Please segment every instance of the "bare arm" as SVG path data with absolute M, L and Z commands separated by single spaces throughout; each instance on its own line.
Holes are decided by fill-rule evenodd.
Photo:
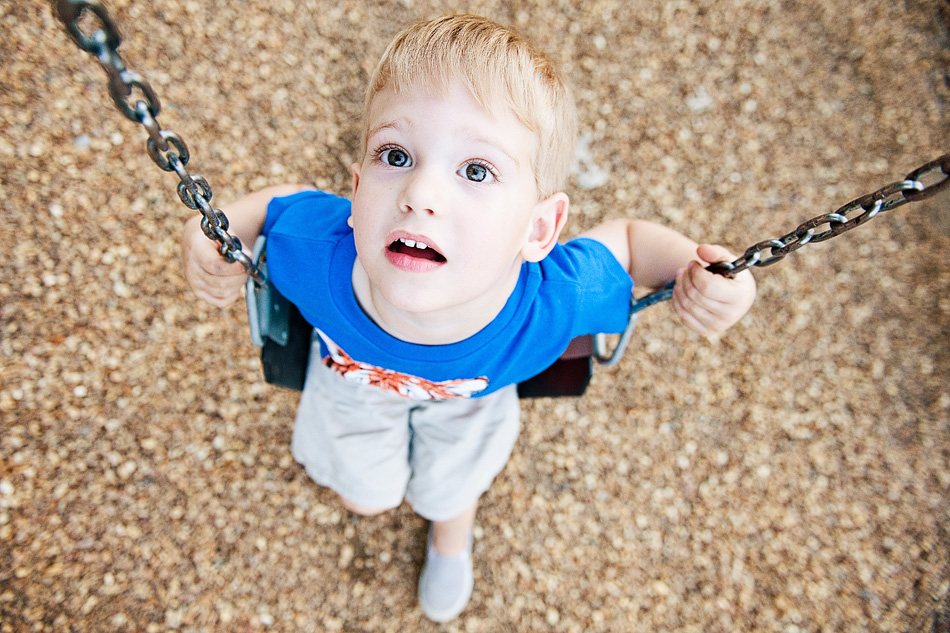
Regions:
M 200 216 L 194 216 L 185 225 L 181 241 L 184 275 L 187 282 L 198 297 L 216 306 L 223 307 L 231 303 L 240 296 L 240 290 L 246 279 L 246 274 L 240 263 L 227 263 L 219 254 L 217 244 L 206 237 L 200 227 Z M 229 220 L 229 232 L 240 239 L 246 251 L 251 247 L 262 229 L 266 218 L 267 206 L 271 199 L 289 195 L 310 188 L 305 186 L 288 184 L 269 187 L 247 195 L 223 207 L 222 211 Z
M 591 238 L 604 244 L 629 273 L 637 285 L 649 288 L 660 288 L 676 278 L 678 272 L 684 269 L 690 261 L 699 261 L 696 252 L 698 245 L 692 240 L 673 230 L 658 224 L 641 220 L 616 219 L 605 222 L 578 236 Z
M 751 273 L 745 271 L 732 279 L 705 270 L 706 265 L 716 262 L 735 259 L 727 250 L 719 246 L 699 245 L 674 230 L 647 221 L 619 219 L 603 223 L 581 235 L 602 242 L 628 271 L 637 285 L 658 288 L 675 279 L 676 283 L 672 299 L 674 310 L 687 326 L 699 333 L 706 335 L 724 331 L 740 319 L 752 305 L 757 290 Z

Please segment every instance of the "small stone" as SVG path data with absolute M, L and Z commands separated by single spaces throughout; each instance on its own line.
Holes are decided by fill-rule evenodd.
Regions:
M 166 609 L 165 614 L 165 625 L 173 629 L 177 629 L 183 626 L 185 610 L 184 608 L 178 608 L 176 609 Z
M 122 480 L 127 479 L 134 473 L 137 468 L 137 465 L 135 461 L 130 460 L 125 462 L 117 469 L 117 473 Z
M 338 566 L 340 569 L 344 569 L 348 567 L 354 558 L 354 549 L 350 544 L 346 544 L 341 548 L 338 562 Z
M 216 607 L 219 619 L 221 623 L 227 625 L 234 619 L 235 613 L 234 607 L 229 602 L 219 601 Z
M 710 109 L 714 107 L 715 103 L 704 87 L 700 86 L 691 96 L 686 99 L 686 104 L 689 109 L 694 112 L 702 112 Z

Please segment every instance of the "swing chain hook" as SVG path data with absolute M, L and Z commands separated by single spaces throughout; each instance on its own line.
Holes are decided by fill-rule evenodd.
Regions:
M 121 43 L 121 37 L 108 10 L 97 0 L 53 0 L 54 12 L 78 47 L 96 57 L 108 77 L 108 88 L 116 108 L 132 122 L 141 124 L 148 133 L 146 148 L 151 159 L 162 171 L 175 172 L 179 179 L 178 196 L 185 205 L 202 213 L 201 229 L 208 238 L 219 243 L 219 253 L 228 263 L 239 262 L 257 285 L 266 284 L 266 277 L 245 252 L 239 238 L 228 233 L 228 220 L 223 212 L 211 206 L 212 190 L 206 179 L 187 170 L 190 153 L 183 139 L 173 131 L 162 129 L 157 121 L 161 108 L 157 95 L 144 77 L 127 69 L 117 50 Z M 80 24 L 87 13 L 99 23 L 90 35 Z

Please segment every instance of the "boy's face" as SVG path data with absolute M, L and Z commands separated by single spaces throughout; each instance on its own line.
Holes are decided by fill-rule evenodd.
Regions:
M 515 285 L 524 257 L 540 259 L 527 245 L 537 231 L 537 217 L 540 206 L 532 164 L 539 140 L 507 107 L 492 115 L 481 107 L 461 84 L 456 83 L 445 93 L 413 88 L 398 93 L 388 88 L 377 94 L 370 104 L 366 155 L 353 167 L 354 183 L 351 223 L 358 253 L 358 262 L 368 277 L 374 303 L 381 301 L 401 312 L 458 314 L 459 310 L 499 309 Z

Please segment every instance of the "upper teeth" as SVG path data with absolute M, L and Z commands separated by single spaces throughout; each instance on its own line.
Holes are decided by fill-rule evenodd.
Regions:
M 398 242 L 399 241 L 403 243 L 407 246 L 417 248 L 422 250 L 428 248 L 428 247 L 425 243 L 403 238 L 399 238 Z

